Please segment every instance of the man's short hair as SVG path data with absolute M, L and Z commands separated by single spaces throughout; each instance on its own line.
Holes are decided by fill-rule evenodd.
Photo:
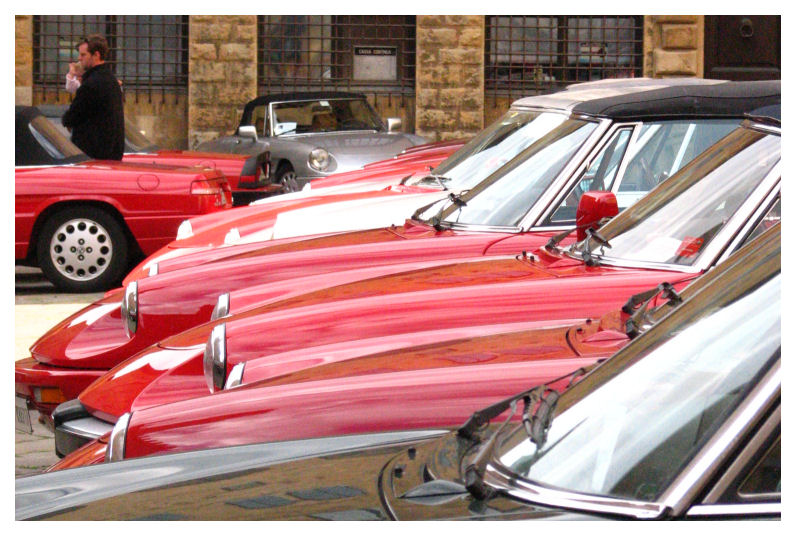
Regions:
M 94 55 L 94 52 L 98 52 L 101 60 L 105 62 L 108 51 L 108 44 L 106 40 L 102 35 L 94 34 L 80 40 L 76 48 L 78 49 L 83 44 L 87 44 L 87 50 L 90 55 Z

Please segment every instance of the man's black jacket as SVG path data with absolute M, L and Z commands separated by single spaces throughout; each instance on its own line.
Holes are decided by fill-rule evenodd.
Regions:
M 80 87 L 75 94 L 74 100 L 62 119 L 63 125 L 72 130 L 72 141 L 89 156 L 95 159 L 121 160 L 124 152 L 124 117 L 122 93 L 118 82 L 106 62 L 84 71 Z

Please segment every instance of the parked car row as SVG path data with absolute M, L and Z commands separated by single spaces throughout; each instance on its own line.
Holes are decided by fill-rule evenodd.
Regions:
M 401 164 L 373 164 L 329 186 L 329 196 L 309 191 L 202 218 L 182 228 L 185 236 L 134 269 L 123 286 L 49 330 L 14 367 L 17 400 L 51 416 L 56 452 L 65 458 L 44 474 L 17 480 L 17 519 L 483 519 L 554 518 L 720 519 L 780 517 L 779 434 L 781 99 L 779 83 L 641 79 L 579 84 L 557 94 L 521 99 L 499 120 L 427 172 L 418 167 L 454 148 L 418 148 L 400 157 L 412 173 L 399 180 Z M 362 226 L 335 233 L 321 223 L 289 236 L 276 235 L 280 220 L 293 223 L 324 213 L 330 218 L 351 214 Z M 366 207 L 408 206 L 417 191 L 416 205 L 401 222 L 376 229 Z M 382 187 L 376 196 L 358 188 L 367 182 Z
M 391 119 L 387 128 L 361 94 L 312 93 L 255 98 L 245 109 L 244 120 L 263 107 L 294 115 L 320 106 L 323 112 L 351 118 L 339 128 L 315 132 L 310 126 L 297 128 L 302 132 L 281 132 L 279 137 L 244 147 L 219 141 L 214 152 L 165 150 L 150 142 L 129 120 L 125 125 L 125 152 L 121 168 L 117 162 L 105 162 L 96 173 L 93 165 L 74 166 L 90 159 L 69 141 L 69 133 L 59 121 L 67 106 L 16 107 L 15 173 L 16 203 L 16 263 L 41 267 L 48 279 L 59 288 L 79 292 L 103 290 L 116 286 L 131 267 L 130 263 L 153 253 L 178 236 L 178 225 L 188 218 L 230 207 L 228 202 L 197 206 L 188 195 L 213 196 L 222 188 L 232 205 L 240 206 L 265 197 L 297 189 L 294 170 L 303 170 L 313 159 L 299 148 L 313 146 L 316 157 L 323 152 L 327 164 L 310 176 L 304 173 L 298 182 L 308 186 L 309 180 L 338 171 L 356 170 L 367 164 L 391 158 L 425 139 L 399 132 L 400 121 Z M 210 185 L 178 178 L 176 167 L 216 170 Z M 84 236 L 62 232 L 61 224 L 73 221 L 98 231 L 102 242 L 96 242 L 94 233 Z M 271 144 L 275 151 L 276 170 L 272 170 Z M 52 239 L 53 234 L 68 237 L 57 244 Z M 34 119 L 42 114 L 50 124 Z M 91 253 L 79 247 L 89 243 Z M 376 189 L 376 183 L 360 189 Z M 360 175 L 367 177 L 370 172 L 363 170 Z M 440 162 L 432 158 L 430 165 Z

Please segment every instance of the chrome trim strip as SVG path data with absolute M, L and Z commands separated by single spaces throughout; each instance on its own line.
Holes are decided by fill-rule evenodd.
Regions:
M 694 505 L 687 513 L 687 517 L 743 516 L 747 516 L 755 514 L 768 515 L 781 515 L 782 509 L 781 503 L 742 503 L 738 504 L 702 505 Z
M 511 496 L 533 503 L 551 507 L 632 517 L 638 519 L 657 519 L 664 515 L 666 507 L 661 504 L 583 494 L 568 491 L 549 488 L 520 479 L 508 469 L 492 461 L 487 464 L 484 481 L 490 486 L 500 489 Z
M 698 495 L 704 491 L 704 486 L 714 477 L 717 470 L 726 460 L 728 453 L 736 449 L 741 439 L 760 418 L 762 413 L 770 408 L 773 401 L 781 392 L 781 357 L 776 362 L 746 398 L 693 459 L 660 497 L 660 502 L 672 508 L 675 516 L 685 512 Z
M 229 315 L 230 305 L 230 293 L 228 292 L 219 295 L 215 306 L 211 314 L 210 321 L 214 321 Z
M 727 258 L 736 250 L 743 246 L 743 242 L 757 225 L 761 222 L 781 193 L 781 175 L 776 183 L 752 213 L 752 215 L 731 240 L 728 246 L 722 253 L 716 264 L 722 262 Z M 779 167 L 781 163 L 776 164 Z
M 594 141 L 586 156 L 568 177 L 551 201 L 547 203 L 530 225 L 529 229 L 535 226 L 541 226 L 558 208 L 574 187 L 576 182 L 594 161 L 600 153 L 620 130 L 631 129 L 631 137 L 628 143 L 628 150 L 632 149 L 638 141 L 641 122 L 624 122 L 610 125 L 599 139 Z M 614 185 L 618 185 L 629 160 L 626 150 L 614 181 Z M 524 218 L 522 223 L 526 223 Z
M 726 492 L 728 488 L 738 477 L 743 469 L 754 461 L 754 456 L 758 454 L 762 447 L 769 439 L 781 422 L 781 406 L 778 406 L 766 420 L 754 436 L 743 448 L 740 454 L 734 459 L 729 467 L 722 475 L 703 501 L 704 504 L 715 504 Z M 778 494 L 759 494 L 747 495 L 754 500 L 760 501 Z
M 105 462 L 116 462 L 124 459 L 125 453 L 126 437 L 130 419 L 132 414 L 128 412 L 121 416 L 113 427 L 106 451 Z
M 239 386 L 242 382 L 242 378 L 244 371 L 245 366 L 245 362 L 240 362 L 234 366 L 228 377 L 224 386 L 225 390 L 234 388 Z
M 138 296 L 137 281 L 133 281 L 127 285 L 125 289 L 120 311 L 125 333 L 128 339 L 131 339 L 137 331 L 138 323 Z
M 688 273 L 695 273 L 705 271 L 717 264 L 720 257 L 746 226 L 750 218 L 755 214 L 763 200 L 769 197 L 773 190 L 780 191 L 781 160 L 774 165 L 769 173 L 714 238 L 700 254 L 697 262 L 690 266 L 639 261 L 630 261 L 615 257 L 605 256 L 597 258 L 600 265 L 609 266 L 648 268 L 678 271 Z M 572 255 L 579 259 L 580 255 Z
M 113 429 L 113 425 L 104 421 L 102 421 L 94 417 L 84 417 L 64 422 L 58 426 L 59 431 L 70 435 L 93 440 L 109 432 Z
M 528 210 L 517 225 L 522 229 L 528 229 L 539 223 L 552 203 L 564 195 L 564 191 L 568 191 L 573 180 L 578 175 L 597 145 L 601 143 L 605 136 L 612 128 L 612 121 L 608 119 L 600 119 L 594 131 L 583 143 L 557 176 Z M 594 123 L 596 118 L 585 118 L 577 117 Z

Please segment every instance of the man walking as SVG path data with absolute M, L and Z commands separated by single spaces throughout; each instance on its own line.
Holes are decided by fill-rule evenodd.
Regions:
M 124 152 L 124 117 L 122 93 L 118 81 L 105 61 L 108 51 L 107 41 L 100 35 L 92 35 L 78 44 L 78 61 L 83 69 L 81 81 L 71 105 L 62 118 L 63 125 L 72 130 L 72 142 L 93 159 L 121 160 Z

